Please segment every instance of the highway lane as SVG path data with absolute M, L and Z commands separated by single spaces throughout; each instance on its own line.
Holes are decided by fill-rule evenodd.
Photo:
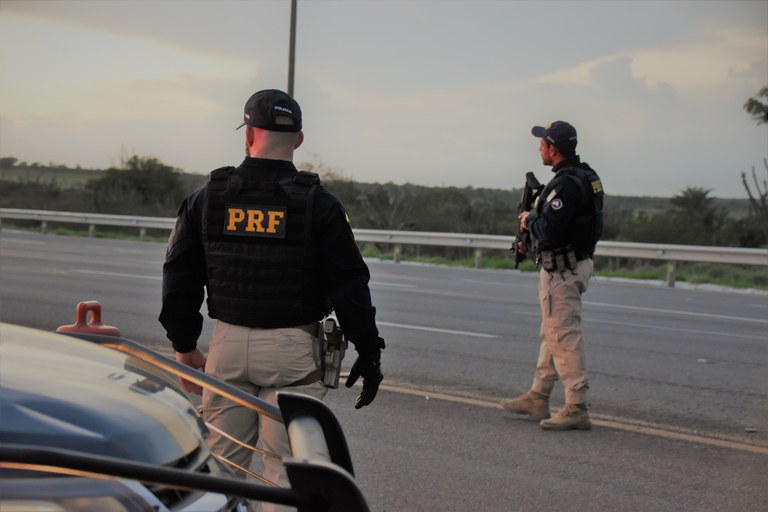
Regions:
M 768 500 L 768 475 L 765 470 L 768 453 L 760 454 L 597 426 L 593 430 L 567 433 L 541 431 L 535 422 L 514 418 L 501 410 L 384 391 L 371 407 L 354 411 L 350 390 L 330 393 L 326 401 L 334 411 L 348 437 L 357 480 L 373 511 L 380 512 L 550 512 L 554 510 L 580 511 L 665 512 L 759 512 Z
M 162 245 L 118 240 L 109 240 L 27 234 L 10 234 L 3 231 L 0 241 L 0 317 L 5 321 L 53 331 L 60 325 L 74 322 L 75 307 L 80 300 L 100 300 L 104 306 L 103 322 L 120 326 L 123 335 L 145 342 L 149 346 L 159 347 L 165 345 L 164 336 L 156 320 L 159 311 L 162 269 L 164 250 Z
M 594 280 L 585 296 L 584 325 L 592 388 L 590 399 L 595 413 L 768 442 L 764 426 L 768 423 L 768 295 L 692 290 L 654 286 L 630 281 Z M 498 399 L 524 391 L 529 385 L 538 348 L 539 309 L 536 297 L 536 276 L 530 273 L 450 268 L 369 261 L 372 272 L 372 292 L 383 337 L 388 343 L 383 362 L 389 382 L 487 399 Z M 0 313 L 3 320 L 50 330 L 72 321 L 77 301 L 97 299 L 104 305 L 104 321 L 121 327 L 123 335 L 167 351 L 168 345 L 156 317 L 159 311 L 163 244 L 6 233 L 0 239 L 2 283 Z M 213 323 L 207 321 L 202 341 L 203 346 Z M 745 435 L 745 429 L 758 428 L 759 432 Z M 553 401 L 561 399 L 559 387 Z
M 612 416 L 673 425 L 694 430 L 765 440 L 765 432 L 745 436 L 745 430 L 768 424 L 768 368 L 768 320 L 765 315 L 768 298 L 763 294 L 755 295 L 666 288 L 630 282 L 595 280 L 585 296 L 584 326 L 592 385 L 591 399 L 594 411 Z M 467 270 L 391 264 L 373 264 L 374 294 L 387 340 L 393 349 L 385 360 L 394 379 L 421 386 L 475 396 L 499 398 L 523 391 L 529 386 L 538 346 L 537 337 L 539 318 L 535 276 L 513 272 Z M 458 334 L 414 330 L 412 326 L 426 326 L 469 333 Z M 407 327 L 394 327 L 385 323 L 393 319 Z M 391 286 L 375 286 L 382 279 Z M 392 284 L 418 286 L 398 288 Z
M 384 391 L 374 407 L 352 412 L 353 391 L 333 391 L 328 400 L 346 427 L 367 497 L 381 510 L 466 510 L 450 503 L 488 503 L 474 510 L 510 510 L 502 504 L 519 501 L 523 510 L 542 510 L 565 503 L 575 490 L 565 469 L 554 463 L 541 467 L 539 458 L 563 457 L 562 450 L 575 449 L 578 453 L 567 457 L 592 485 L 603 491 L 597 508 L 621 510 L 696 510 L 695 501 L 704 495 L 712 510 L 727 510 L 728 499 L 746 511 L 753 500 L 765 499 L 768 480 L 765 470 L 766 455 L 696 443 L 609 428 L 612 421 L 625 425 L 653 425 L 660 430 L 727 439 L 750 446 L 768 446 L 768 295 L 671 288 L 618 280 L 594 280 L 585 296 L 584 325 L 592 386 L 590 401 L 599 427 L 588 433 L 569 433 L 552 444 L 534 424 L 496 409 L 433 399 L 427 403 L 424 397 Z M 536 355 L 539 317 L 535 275 L 518 272 L 447 268 L 371 261 L 372 289 L 382 333 L 388 344 L 383 363 L 388 385 L 480 400 L 487 405 L 528 388 Z M 47 329 L 72 321 L 77 301 L 99 299 L 104 306 L 104 322 L 119 326 L 125 336 L 168 351 L 158 318 L 163 244 L 5 233 L 0 234 L 0 320 Z M 702 465 L 719 464 L 729 471 L 724 475 L 709 474 Z M 402 466 L 411 470 L 379 479 L 382 471 Z M 534 466 L 551 479 L 552 485 L 534 479 Z M 426 484 L 430 497 L 425 501 L 414 497 Z M 468 490 L 457 495 L 456 482 L 469 481 Z M 456 456 L 469 457 L 469 464 L 455 464 Z M 553 398 L 555 405 L 563 398 L 559 390 Z M 579 496 L 578 503 L 588 503 L 589 496 Z M 449 471 L 441 465 L 454 461 Z M 204 340 L 212 327 L 208 320 Z M 682 483 L 678 471 L 688 476 Z

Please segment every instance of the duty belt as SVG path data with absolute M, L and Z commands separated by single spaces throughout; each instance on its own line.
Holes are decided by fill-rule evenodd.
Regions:
M 565 247 L 552 250 L 542 250 L 540 253 L 540 261 L 543 269 L 549 272 L 557 271 L 562 272 L 569 270 L 575 270 L 577 262 L 591 258 L 593 254 L 575 250 L 571 245 Z

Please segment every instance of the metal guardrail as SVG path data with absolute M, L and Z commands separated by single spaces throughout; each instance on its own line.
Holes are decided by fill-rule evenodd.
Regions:
M 678 261 L 706 262 L 751 265 L 768 265 L 768 249 L 654 244 L 606 241 L 599 241 L 596 251 L 597 256 Z M 497 249 L 508 250 L 514 242 L 515 236 L 451 233 L 392 231 L 384 231 L 364 229 L 358 229 L 354 231 L 357 241 L 387 243 L 401 245 L 409 244 L 454 247 L 467 247 L 479 249 Z
M 670 286 L 674 285 L 675 263 L 683 261 L 768 266 L 768 249 L 675 245 L 602 241 L 597 246 L 596 255 L 610 257 L 661 260 L 669 262 L 667 281 Z M 467 247 L 475 250 L 475 267 L 482 267 L 482 249 L 508 250 L 514 244 L 514 236 L 455 233 L 353 229 L 356 241 L 363 242 L 385 243 L 394 245 L 394 258 L 397 263 L 400 259 L 400 246 L 405 245 L 421 245 L 451 247 Z M 49 222 L 89 224 L 89 235 L 94 235 L 97 224 L 140 228 L 139 238 L 143 239 L 147 229 L 173 229 L 175 218 L 128 216 L 92 213 L 80 213 L 0 208 L 0 227 L 3 219 L 35 220 L 41 222 L 41 231 L 46 234 Z
M 146 235 L 146 229 L 172 229 L 175 223 L 175 218 L 170 218 L 130 216 L 94 213 L 62 212 L 39 210 L 32 210 L 5 208 L 0 208 L 0 227 L 3 219 L 29 220 L 40 221 L 42 233 L 47 233 L 49 222 L 84 224 L 89 225 L 89 236 L 93 236 L 95 232 L 95 227 L 99 225 L 106 225 L 126 227 L 135 227 L 140 229 L 140 237 L 142 241 Z

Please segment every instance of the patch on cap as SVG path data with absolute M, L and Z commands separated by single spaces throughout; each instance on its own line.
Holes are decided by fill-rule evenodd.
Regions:
M 302 128 L 302 114 L 298 102 L 285 92 L 275 89 L 265 89 L 257 92 L 250 97 L 245 104 L 243 122 L 237 129 L 247 125 L 269 131 L 299 133 Z

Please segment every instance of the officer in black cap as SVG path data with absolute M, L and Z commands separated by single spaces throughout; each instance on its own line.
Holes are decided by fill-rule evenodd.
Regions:
M 283 389 L 322 398 L 326 394 L 317 347 L 318 323 L 333 307 L 348 340 L 352 341 L 358 354 L 346 383 L 349 388 L 362 376 L 363 387 L 355 408 L 367 406 L 374 400 L 381 381 L 380 356 L 385 343 L 378 333 L 368 284 L 370 276 L 354 238 L 344 207 L 322 186 L 316 174 L 297 170 L 292 162 L 294 152 L 303 142 L 301 106 L 285 92 L 271 89 L 254 93 L 244 107 L 244 121 L 247 158 L 237 167 L 224 167 L 213 171 L 207 184 L 190 195 L 182 204 L 169 243 L 163 271 L 163 303 L 159 319 L 173 345 L 177 360 L 270 402 L 276 402 L 276 392 Z M 268 451 L 282 455 L 291 454 L 284 426 L 214 394 L 203 391 L 203 413 L 205 420 L 225 432 L 251 445 L 257 441 Z M 214 452 L 247 469 L 252 452 L 212 430 L 208 441 Z M 208 314 L 217 321 L 206 358 L 197 347 L 203 320 L 200 309 L 206 290 Z M 289 486 L 281 461 L 264 456 L 264 476 L 279 485 Z M 183 380 L 186 391 L 200 394 L 201 388 Z
M 600 179 L 595 171 L 576 154 L 577 134 L 573 126 L 563 121 L 556 121 L 546 126 L 534 126 L 531 133 L 540 139 L 540 151 L 543 164 L 552 167 L 554 176 L 541 192 L 534 206 L 535 211 L 520 213 L 520 230 L 530 232 L 534 247 L 527 248 L 541 265 L 539 287 L 542 317 L 540 350 L 533 384 L 528 392 L 516 398 L 502 400 L 502 406 L 511 412 L 528 415 L 539 421 L 541 428 L 548 430 L 591 429 L 586 399 L 588 380 L 581 328 L 581 296 L 587 289 L 594 265 L 593 256 L 596 245 L 602 234 L 603 218 L 603 191 Z M 549 397 L 559 375 L 565 389 L 565 406 L 552 417 L 549 410 Z

